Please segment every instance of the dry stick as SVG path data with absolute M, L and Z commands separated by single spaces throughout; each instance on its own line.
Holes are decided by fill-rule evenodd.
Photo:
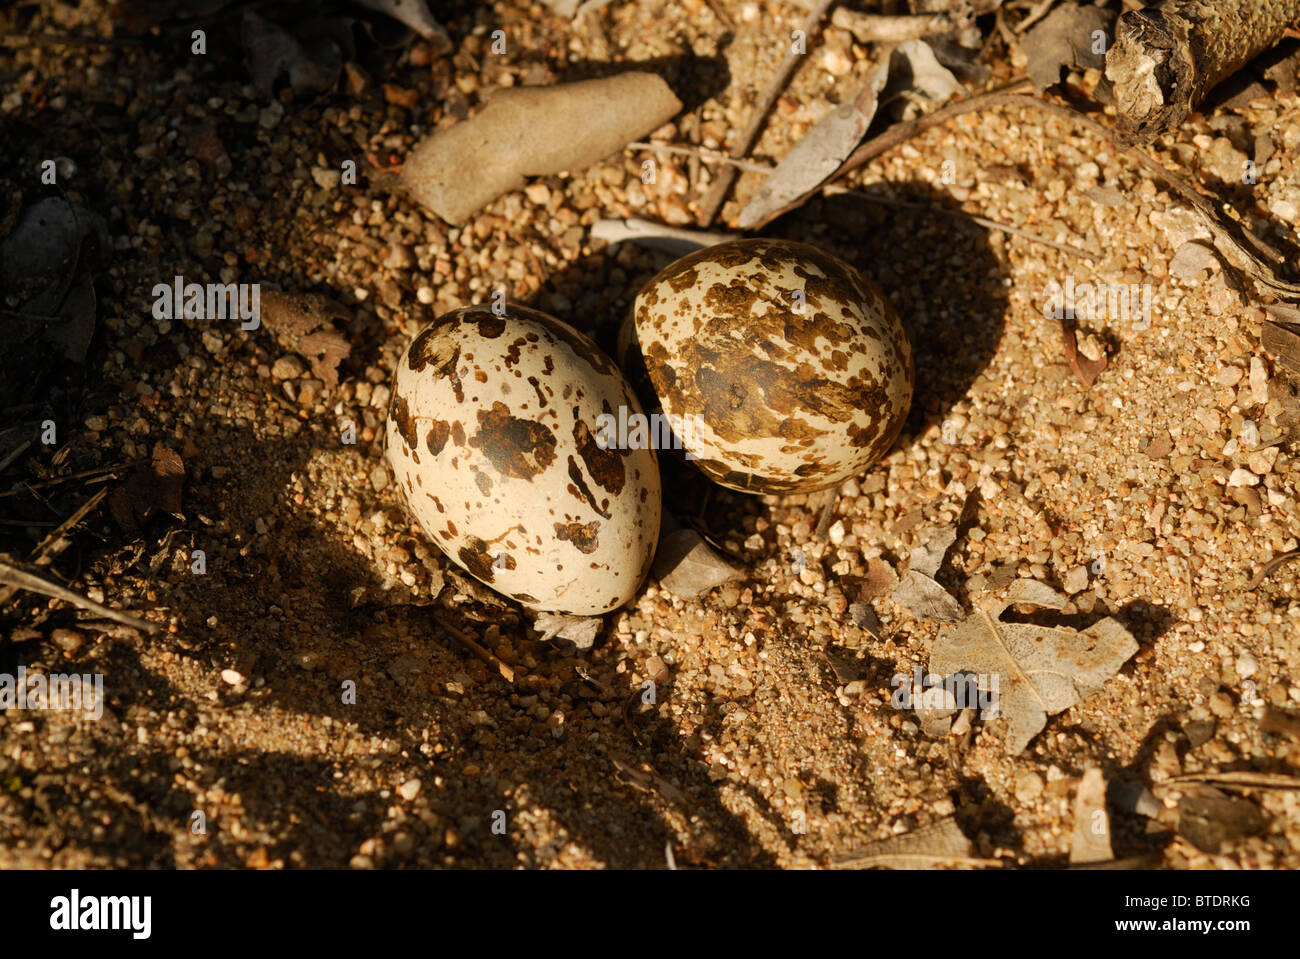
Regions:
M 69 541 L 64 538 L 65 534 L 84 519 L 92 510 L 96 508 L 107 494 L 105 487 L 89 499 L 66 520 L 50 533 L 33 551 L 28 558 L 28 563 L 37 566 L 45 566 L 66 547 Z M 0 586 L 0 606 L 6 604 L 17 591 L 15 586 Z
M 1161 135 L 1176 130 L 1213 87 L 1282 39 L 1289 25 L 1300 18 L 1300 0 L 1164 0 L 1145 9 L 1122 13 L 1117 25 L 1115 41 L 1107 53 L 1105 75 L 1113 83 L 1120 134 L 1132 142 L 1148 144 Z
M 1300 789 L 1300 778 L 1284 774 L 1235 770 L 1229 771 L 1183 774 L 1173 777 L 1152 786 L 1153 790 L 1164 788 L 1171 788 L 1182 783 L 1205 783 L 1224 788 L 1246 789 L 1251 788 Z
M 801 205 L 826 183 L 833 182 L 878 155 L 902 143 L 923 131 L 941 124 L 954 117 L 1011 101 L 1015 91 L 1030 87 L 1032 82 L 1025 78 L 998 89 L 953 103 L 923 117 L 893 125 L 881 134 L 858 147 L 828 179 L 783 207 L 771 213 L 755 227 L 760 228 Z
M 722 6 L 719 0 L 706 0 L 711 10 L 721 23 L 725 30 L 735 33 L 736 28 L 735 23 Z
M 972 214 L 960 209 L 952 209 L 876 195 L 857 190 L 842 189 L 834 187 L 827 190 L 829 196 L 841 194 L 858 197 L 887 206 L 924 211 L 969 220 L 987 228 L 1014 235 L 1035 243 L 1047 246 L 1078 257 L 1095 261 L 1099 255 L 1078 247 L 1053 241 L 998 221 Z
M 1279 568 L 1289 562 L 1300 557 L 1300 551 L 1292 551 L 1275 557 L 1266 563 L 1263 567 L 1252 579 L 1247 586 L 1247 590 L 1255 590 L 1269 576 Z
M 157 625 L 117 611 L 91 600 L 48 580 L 15 567 L 3 559 L 0 559 L 0 584 L 8 585 L 56 598 L 99 614 L 114 621 L 151 634 L 159 629 Z
M 1115 132 L 1074 110 L 1049 101 L 1029 96 L 1013 97 L 1013 103 L 1035 107 L 1076 123 L 1094 132 L 1168 185 L 1203 216 L 1217 241 L 1222 235 L 1252 264 L 1245 272 L 1279 298 L 1300 298 L 1300 285 L 1280 279 L 1269 264 L 1264 262 L 1260 254 L 1271 258 L 1274 267 L 1285 262 L 1285 257 L 1259 236 L 1245 224 L 1221 214 L 1212 201 L 1204 196 L 1189 183 L 1138 148 L 1122 143 Z M 1253 247 L 1254 252 L 1246 246 L 1246 241 Z
M 726 164 L 750 172 L 771 173 L 773 168 L 770 164 L 744 159 L 738 159 L 713 152 L 700 147 L 679 146 L 642 141 L 635 141 L 626 145 L 628 149 L 641 149 L 661 151 L 666 153 L 689 156 L 710 163 Z
M 506 681 L 513 684 L 515 680 L 514 670 L 507 664 L 490 651 L 475 641 L 469 634 L 448 622 L 443 616 L 435 612 L 432 617 L 446 632 L 459 642 L 475 656 L 486 664 L 495 668 Z
M 835 10 L 831 21 L 834 26 L 849 31 L 858 42 L 896 44 L 921 38 L 930 34 L 948 32 L 952 27 L 951 21 L 943 14 L 890 15 L 870 14 L 844 8 Z
M 26 451 L 32 444 L 32 440 L 28 439 L 21 444 L 0 462 L 0 474 L 6 469 Z
M 1269 265 L 1262 260 L 1260 254 L 1269 257 L 1275 265 L 1285 262 L 1285 257 L 1243 223 L 1231 219 L 1221 214 L 1210 201 L 1186 181 L 1141 150 L 1121 142 L 1115 132 L 1077 111 L 1038 97 L 1015 94 L 1010 91 L 1029 85 L 1025 78 L 1001 89 L 952 104 L 917 120 L 898 124 L 859 147 L 827 181 L 770 215 L 759 227 L 805 202 L 813 193 L 885 151 L 904 142 L 911 137 L 952 117 L 987 107 L 1003 105 L 1030 106 L 1073 122 L 1100 136 L 1173 189 L 1206 219 L 1211 230 L 1231 243 L 1251 265 L 1244 271 L 1278 298 L 1300 298 L 1300 285 L 1280 279 Z
M 66 544 L 59 546 L 59 541 L 74 527 L 78 524 L 93 510 L 97 507 L 107 494 L 107 488 L 101 488 L 33 550 L 28 559 L 29 563 L 39 566 L 47 565 L 53 557 L 51 553 L 56 555 L 66 548 Z
M 71 34 L 0 34 L 0 44 L 10 44 L 19 43 L 23 45 L 38 46 L 120 47 L 139 47 L 145 44 L 145 39 L 130 37 L 96 37 Z
M 148 462 L 146 459 L 107 467 L 99 467 L 79 472 L 55 477 L 33 483 L 24 483 L 22 488 L 4 491 L 0 491 L 0 498 L 8 497 L 28 493 L 37 488 L 55 485 L 77 479 L 97 478 L 122 471 Z
M 750 151 L 759 134 L 768 113 L 788 81 L 803 54 L 791 51 L 785 58 L 752 115 L 748 126 L 729 152 L 734 159 L 741 159 Z M 702 227 L 709 227 L 717 215 L 736 177 L 735 169 L 727 166 L 713 183 L 701 206 L 696 223 Z M 819 0 L 805 21 L 802 29 L 805 39 L 816 31 L 818 24 L 835 0 Z

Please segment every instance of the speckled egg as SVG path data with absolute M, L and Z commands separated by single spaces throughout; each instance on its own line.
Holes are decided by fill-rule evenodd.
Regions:
M 705 474 L 723 486 L 754 493 L 804 492 L 830 487 L 863 471 L 888 451 L 902 429 L 914 390 L 911 348 L 898 316 L 875 286 L 850 265 L 811 246 L 786 240 L 748 238 L 699 250 L 676 261 L 648 282 L 636 298 L 633 314 L 637 343 L 664 413 L 681 419 L 680 441 Z
M 448 557 L 471 575 L 530 608 L 592 616 L 618 608 L 634 596 L 649 570 L 658 535 L 661 511 L 660 479 L 654 450 L 618 448 L 618 437 L 603 426 L 625 406 L 629 415 L 642 411 L 621 373 L 590 339 L 545 313 L 512 305 L 500 316 L 485 307 L 460 308 L 437 319 L 417 335 L 398 363 L 387 424 L 387 454 L 411 515 Z

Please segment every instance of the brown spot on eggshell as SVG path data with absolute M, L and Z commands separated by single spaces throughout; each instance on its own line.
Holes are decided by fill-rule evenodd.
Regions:
M 625 481 L 623 461 L 629 451 L 615 448 L 602 449 L 584 421 L 579 420 L 573 424 L 573 436 L 579 454 L 593 481 L 609 493 L 616 495 L 622 491 Z
M 500 336 L 504 332 L 506 324 L 504 317 L 493 314 L 485 316 L 480 315 L 478 319 L 478 331 L 480 336 L 489 339 L 494 339 Z
M 610 514 L 601 508 L 598 504 L 591 490 L 583 478 L 581 470 L 571 455 L 567 460 L 569 478 L 573 482 L 567 487 L 569 493 L 577 499 L 587 503 L 596 512 L 606 519 L 610 519 Z
M 496 401 L 490 410 L 478 410 L 479 431 L 469 441 L 470 446 L 481 450 L 502 474 L 510 477 L 530 480 L 544 471 L 555 459 L 556 440 L 548 428 L 539 423 L 515 417 L 504 403 Z
M 571 522 L 566 524 L 554 523 L 554 531 L 557 539 L 572 543 L 581 553 L 590 554 L 598 548 L 598 533 L 600 526 L 599 522 L 595 521 L 586 524 Z
M 493 565 L 494 556 L 489 553 L 488 543 L 477 537 L 469 537 L 467 544 L 458 550 L 457 555 L 464 566 L 470 573 L 485 582 L 490 583 L 495 580 L 495 571 Z
M 446 421 L 434 420 L 426 435 L 426 445 L 430 453 L 435 456 L 440 454 L 450 436 L 451 430 Z
M 407 397 L 395 393 L 390 402 L 390 418 L 395 425 L 399 434 L 408 447 L 414 448 L 418 442 L 415 424 L 410 412 Z

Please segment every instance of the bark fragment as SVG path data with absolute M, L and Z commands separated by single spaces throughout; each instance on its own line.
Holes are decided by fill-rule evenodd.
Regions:
M 1113 83 L 1121 132 L 1132 142 L 1145 144 L 1178 127 L 1213 87 L 1280 40 L 1288 25 L 1300 18 L 1300 0 L 1166 0 L 1158 5 L 1122 14 L 1118 23 L 1115 42 L 1106 57 L 1106 77 Z

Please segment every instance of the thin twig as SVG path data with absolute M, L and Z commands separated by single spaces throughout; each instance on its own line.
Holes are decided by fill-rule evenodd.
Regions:
M 1286 257 L 1242 222 L 1226 219 L 1212 204 L 1222 203 L 1217 197 L 1206 197 L 1187 181 L 1141 150 L 1120 140 L 1115 131 L 1075 110 L 1047 100 L 1031 96 L 1016 96 L 1011 98 L 1012 103 L 1035 107 L 1082 126 L 1101 137 L 1161 180 L 1195 208 L 1223 229 L 1240 232 L 1260 253 L 1272 260 L 1275 266 L 1285 262 Z M 1282 283 L 1280 295 L 1295 295 L 1300 289 L 1295 284 Z
M 1192 773 L 1175 776 L 1152 786 L 1153 789 L 1169 788 L 1175 785 L 1189 783 L 1208 784 L 1225 788 L 1300 789 L 1300 777 L 1291 776 L 1284 774 L 1244 771 L 1224 771 L 1220 772 Z
M 107 488 L 101 488 L 38 545 L 29 557 L 28 562 L 37 566 L 45 566 L 66 547 L 66 542 L 62 547 L 57 544 L 74 527 L 80 523 L 89 513 L 95 509 L 108 493 Z
M 35 46 L 117 47 L 137 47 L 144 46 L 145 42 L 143 38 L 125 37 L 95 37 L 70 34 L 0 34 L 0 44 L 9 44 Z
M 823 542 L 827 539 L 835 508 L 839 498 L 840 485 L 827 491 L 826 501 L 823 505 L 822 510 L 815 534 L 815 540 Z
M 24 453 L 32 444 L 32 440 L 28 439 L 23 442 L 0 462 L 0 474 L 6 469 Z
M 947 15 L 941 13 L 890 15 L 868 13 L 842 8 L 836 10 L 832 17 L 832 24 L 851 33 L 858 42 L 897 44 L 916 39 L 932 34 L 950 32 L 953 26 Z
M 1247 590 L 1254 590 L 1269 576 L 1280 567 L 1290 561 L 1300 557 L 1300 551 L 1292 551 L 1278 556 L 1267 562 L 1261 570 L 1255 575 L 1247 586 Z
M 434 612 L 432 615 L 435 621 L 450 635 L 481 661 L 497 670 L 500 675 L 508 682 L 513 684 L 515 680 L 515 674 L 512 668 L 493 653 L 474 640 L 469 634 L 448 622 L 441 614 Z
M 37 488 L 51 486 L 78 479 L 100 478 L 132 468 L 148 461 L 143 460 L 106 467 L 99 467 L 75 473 L 55 477 L 37 482 L 25 483 L 21 488 L 4 491 L 0 491 L 0 498 L 14 496 L 28 493 Z
M 159 628 L 156 624 L 119 612 L 36 575 L 27 572 L 0 558 L 0 583 L 59 599 L 136 629 L 151 633 L 156 632 Z
M 843 194 L 859 197 L 883 205 L 923 211 L 959 218 L 968 219 L 984 227 L 1017 236 L 1032 242 L 1047 246 L 1078 257 L 1093 260 L 1097 260 L 1097 255 L 1079 247 L 1052 241 L 1004 223 L 969 213 L 960 209 L 953 209 L 891 198 L 856 190 L 843 189 L 836 186 L 827 190 L 828 195 Z
M 725 30 L 734 33 L 736 29 L 735 23 L 722 6 L 719 0 L 706 0 L 711 10 L 721 23 Z
M 796 198 L 782 208 L 770 212 L 757 226 L 759 228 L 801 205 L 822 186 L 840 179 L 853 170 L 879 155 L 926 130 L 939 125 L 954 117 L 1001 104 L 1014 102 L 1014 92 L 1031 86 L 1031 82 L 1026 78 L 989 92 L 955 102 L 914 120 L 897 123 L 856 149 L 827 180 Z
M 803 55 L 792 50 L 786 56 L 773 79 L 751 115 L 750 122 L 729 152 L 734 159 L 740 159 L 747 155 L 758 137 L 768 113 L 784 88 Z M 710 227 L 736 178 L 735 167 L 725 167 L 713 182 L 708 193 L 702 202 L 697 222 L 702 227 Z M 806 39 L 812 35 L 834 0 L 819 0 L 803 24 L 802 31 Z
M 107 489 L 103 488 L 82 505 L 66 520 L 43 539 L 28 557 L 28 564 L 39 567 L 46 566 L 70 543 L 64 535 L 95 509 L 107 494 Z M 10 585 L 0 586 L 0 606 L 4 606 L 17 591 L 17 588 Z
M 699 159 L 705 162 L 729 165 L 748 172 L 771 173 L 774 168 L 770 164 L 744 159 L 738 159 L 713 152 L 700 147 L 689 147 L 641 141 L 628 143 L 627 149 L 640 149 L 655 150 L 673 154 L 684 155 Z

